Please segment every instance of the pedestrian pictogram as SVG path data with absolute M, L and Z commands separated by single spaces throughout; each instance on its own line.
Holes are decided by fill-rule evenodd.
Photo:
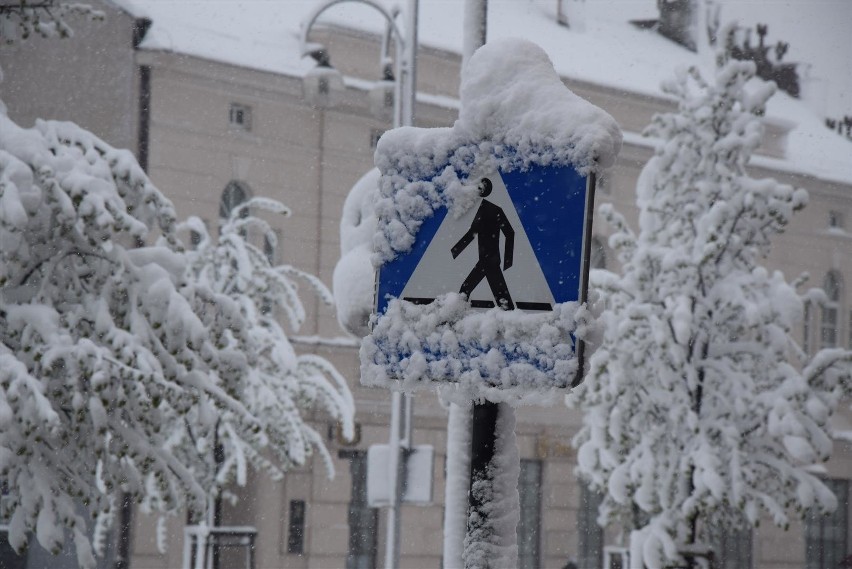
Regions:
M 511 268 L 514 244 L 514 231 L 502 209 L 486 199 L 491 193 L 493 185 L 489 178 L 483 176 L 478 186 L 479 194 L 483 199 L 467 232 L 451 249 L 452 257 L 457 258 L 462 251 L 476 239 L 478 244 L 478 261 L 462 284 L 459 292 L 469 297 L 477 285 L 486 278 L 496 305 L 511 311 L 515 307 L 502 272 Z M 502 232 L 505 239 L 502 265 L 501 269 L 500 236 Z M 479 300 L 470 302 L 475 307 Z
M 555 303 L 578 299 L 583 220 L 582 208 L 585 200 L 585 179 L 580 178 L 573 169 L 550 168 L 506 173 L 494 171 L 470 178 L 471 183 L 477 183 L 480 200 L 463 215 L 456 217 L 443 209 L 424 222 L 419 234 L 425 237 L 411 252 L 381 267 L 378 306 L 381 311 L 385 304 L 383 297 L 390 294 L 416 304 L 429 304 L 438 296 L 451 292 L 464 293 L 474 309 L 489 309 L 498 306 L 508 310 L 517 309 L 530 312 L 551 311 Z M 555 223 L 556 215 L 564 216 L 560 223 Z M 571 214 L 579 208 L 580 214 Z

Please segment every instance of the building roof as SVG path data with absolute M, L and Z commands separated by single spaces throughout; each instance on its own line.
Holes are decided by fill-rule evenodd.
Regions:
M 768 43 L 784 40 L 791 45 L 786 60 L 805 63 L 807 79 L 803 83 L 803 99 L 795 99 L 781 92 L 771 100 L 767 116 L 789 122 L 794 126 L 788 137 L 786 169 L 845 183 L 852 183 L 852 142 L 826 129 L 823 114 L 837 118 L 852 112 L 852 37 L 846 28 L 852 19 L 852 3 L 826 0 L 762 0 L 755 2 L 716 0 L 723 23 L 732 20 L 750 26 L 763 22 L 769 25 Z M 557 0 L 490 0 L 488 6 L 488 37 L 519 36 L 535 41 L 548 53 L 560 75 L 636 94 L 662 96 L 659 86 L 679 66 L 701 63 L 697 55 L 654 32 L 636 27 L 630 21 L 657 18 L 656 0 L 566 0 L 568 8 L 584 7 L 584 25 L 563 26 L 556 22 Z M 299 56 L 299 25 L 318 1 L 312 0 L 112 0 L 134 15 L 151 19 L 153 23 L 140 48 L 171 51 L 279 74 L 302 77 L 315 63 Z M 419 39 L 422 45 L 458 53 L 462 50 L 463 1 L 455 0 L 420 0 Z M 344 2 L 326 11 L 320 21 L 372 33 L 382 33 L 384 21 L 367 6 Z

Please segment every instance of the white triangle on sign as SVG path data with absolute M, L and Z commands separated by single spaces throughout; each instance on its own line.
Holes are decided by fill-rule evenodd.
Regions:
M 532 311 L 551 310 L 555 303 L 554 298 L 504 183 L 497 171 L 470 180 L 490 179 L 492 186 L 492 192 L 458 219 L 448 213 L 439 227 L 400 295 L 403 299 L 422 304 L 430 302 L 440 295 L 452 292 L 460 292 L 462 285 L 479 261 L 480 251 L 479 234 L 475 235 L 457 257 L 453 259 L 452 250 L 468 232 L 483 201 L 487 201 L 501 209 L 505 219 L 514 231 L 513 261 L 509 269 L 503 270 L 506 251 L 506 236 L 504 231 L 499 234 L 500 267 L 492 266 L 491 270 L 502 274 L 515 308 Z M 483 277 L 470 296 L 471 304 L 476 308 L 488 309 L 495 306 L 495 296 L 488 279 Z M 489 210 L 494 211 L 494 207 L 486 206 Z

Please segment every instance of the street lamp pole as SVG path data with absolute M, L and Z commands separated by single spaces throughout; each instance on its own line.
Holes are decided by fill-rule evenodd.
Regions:
M 375 0 L 326 0 L 319 3 L 302 23 L 300 43 L 302 56 L 310 55 L 322 65 L 329 66 L 329 57 L 325 47 L 308 41 L 308 35 L 320 15 L 332 6 L 345 2 L 354 2 L 370 6 L 378 11 L 386 19 L 388 31 L 382 41 L 382 58 L 386 57 L 386 37 L 391 34 L 395 39 L 396 54 L 395 63 L 396 71 L 394 91 L 393 128 L 413 125 L 416 96 L 416 59 L 419 0 L 408 0 L 403 13 L 404 36 L 397 22 L 398 11 L 388 11 L 384 5 Z M 409 395 L 393 392 L 392 396 L 389 441 L 388 482 L 392 488 L 387 513 L 387 527 L 385 557 L 385 569 L 396 569 L 399 565 L 400 547 L 401 505 L 404 488 L 405 468 L 405 455 L 412 443 L 411 430 L 413 401 Z

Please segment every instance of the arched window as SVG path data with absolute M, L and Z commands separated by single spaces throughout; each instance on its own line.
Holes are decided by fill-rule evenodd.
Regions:
M 250 191 L 248 187 L 245 183 L 238 181 L 230 181 L 222 192 L 219 207 L 219 215 L 221 219 L 227 219 L 230 215 L 232 210 L 249 199 L 250 195 Z M 249 211 L 245 210 L 241 213 L 241 217 L 247 217 Z
M 803 319 L 803 341 L 802 348 L 805 353 L 809 355 L 811 354 L 811 350 L 812 342 L 811 338 L 812 330 L 812 316 L 813 312 L 812 307 L 812 303 L 810 300 L 806 300 L 804 304 Z
M 823 289 L 827 297 L 827 303 L 822 306 L 820 329 L 820 340 L 822 348 L 831 348 L 837 346 L 840 329 L 839 314 L 842 285 L 842 281 L 840 275 L 835 271 L 831 271 L 826 276 L 823 285 Z
M 263 244 L 263 253 L 270 265 L 275 266 L 275 246 L 272 239 L 268 235 L 264 237 Z M 265 315 L 270 313 L 272 310 L 272 300 L 268 297 L 265 296 L 261 305 L 261 313 Z

